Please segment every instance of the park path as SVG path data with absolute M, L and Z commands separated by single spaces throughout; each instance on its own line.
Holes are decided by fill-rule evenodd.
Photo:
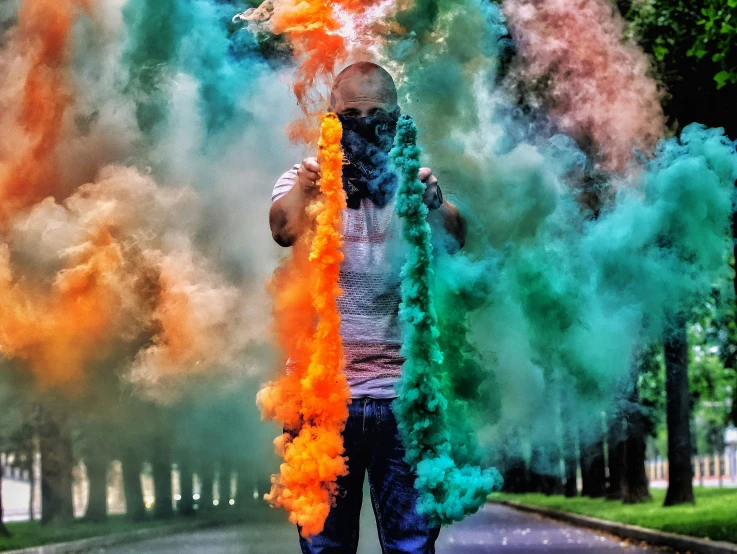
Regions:
M 630 554 L 643 554 L 655 551 L 632 546 L 602 535 L 499 505 L 488 505 L 477 514 L 456 525 L 443 530 L 437 544 L 437 554 L 485 554 L 489 553 L 546 554 L 578 553 L 583 554 L 604 554 L 618 552 Z M 295 529 L 289 524 L 271 522 L 185 533 L 114 548 L 102 549 L 97 552 L 108 554 L 299 554 Z M 362 528 L 359 554 L 380 554 L 372 513 L 370 509 L 364 509 L 362 519 Z

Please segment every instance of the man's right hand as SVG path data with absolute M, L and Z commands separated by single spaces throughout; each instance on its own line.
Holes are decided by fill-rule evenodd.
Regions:
M 305 208 L 312 201 L 319 191 L 317 181 L 321 178 L 320 165 L 316 157 L 309 157 L 304 159 L 298 169 L 295 184 L 289 191 L 271 205 L 269 217 L 272 234 L 275 241 L 282 246 L 291 246 L 309 224 Z
M 304 191 L 310 193 L 318 192 L 317 181 L 321 178 L 320 165 L 316 157 L 308 157 L 303 160 L 297 172 L 297 185 Z

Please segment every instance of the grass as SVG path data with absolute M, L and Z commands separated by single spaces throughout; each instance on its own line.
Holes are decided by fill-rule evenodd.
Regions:
M 89 523 L 77 521 L 69 525 L 60 525 L 52 524 L 43 526 L 37 522 L 23 522 L 5 523 L 12 536 L 8 538 L 0 537 L 0 552 L 4 551 L 82 539 L 90 537 L 129 532 L 135 530 L 169 526 L 175 523 L 182 523 L 186 519 L 180 518 L 159 521 L 149 520 L 138 522 L 132 522 L 118 516 L 111 516 L 106 523 Z
M 489 499 L 515 501 L 523 504 L 563 511 L 675 533 L 710 539 L 737 543 L 737 489 L 719 489 L 694 487 L 696 505 L 681 505 L 666 508 L 662 506 L 665 494 L 665 490 L 651 490 L 653 499 L 646 503 L 634 505 L 625 505 L 620 502 L 579 497 L 570 499 L 562 496 L 547 497 L 541 494 L 493 494 Z
M 62 542 L 73 541 L 91 537 L 130 532 L 145 529 L 163 528 L 170 527 L 180 530 L 190 524 L 203 523 L 220 524 L 269 519 L 269 513 L 274 511 L 259 510 L 254 513 L 239 511 L 220 513 L 215 511 L 193 517 L 180 516 L 164 520 L 157 520 L 149 519 L 138 522 L 129 521 L 123 516 L 109 516 L 107 523 L 88 523 L 80 520 L 68 525 L 42 525 L 37 522 L 14 522 L 5 524 L 12 536 L 10 538 L 0 537 L 0 552 Z

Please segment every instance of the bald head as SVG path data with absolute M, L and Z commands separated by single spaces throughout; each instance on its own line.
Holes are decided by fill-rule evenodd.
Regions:
M 397 109 L 397 91 L 391 75 L 379 65 L 365 61 L 350 65 L 340 72 L 336 78 L 331 92 L 330 107 L 337 114 L 361 117 L 369 116 L 378 109 L 382 109 L 389 113 Z

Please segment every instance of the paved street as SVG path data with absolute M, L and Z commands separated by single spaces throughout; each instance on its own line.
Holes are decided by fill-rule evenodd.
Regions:
M 437 554 L 471 554 L 504 553 L 534 554 L 538 553 L 559 554 L 572 552 L 598 554 L 621 552 L 629 554 L 642 554 L 653 551 L 623 544 L 619 541 L 584 530 L 516 511 L 503 506 L 488 505 L 479 513 L 461 523 L 443 530 L 438 543 Z M 295 529 L 286 523 L 258 523 L 247 526 L 201 531 L 167 537 L 121 547 L 101 550 L 107 554 L 298 554 Z M 362 530 L 359 554 L 380 554 L 372 513 L 367 502 L 362 519 Z

